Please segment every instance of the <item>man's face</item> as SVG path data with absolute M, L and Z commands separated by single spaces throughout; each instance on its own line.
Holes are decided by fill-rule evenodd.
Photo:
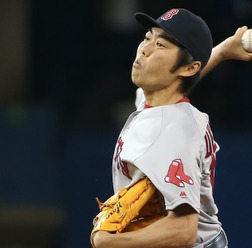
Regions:
M 151 92 L 161 90 L 170 86 L 178 77 L 178 72 L 171 73 L 170 71 L 176 63 L 178 58 L 179 50 L 180 48 L 172 42 L 170 37 L 165 31 L 157 27 L 155 27 L 146 33 L 145 38 L 139 45 L 137 50 L 136 57 L 132 67 L 132 72 L 131 76 L 133 83 L 147 91 Z

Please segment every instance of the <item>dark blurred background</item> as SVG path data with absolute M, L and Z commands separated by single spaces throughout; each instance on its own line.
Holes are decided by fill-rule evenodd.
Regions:
M 204 18 L 212 31 L 215 45 L 235 32 L 239 26 L 246 25 L 252 28 L 252 0 L 163 1 L 139 0 L 52 1 L 42 0 L 0 0 L 0 203 L 0 248 L 90 248 L 89 239 L 93 218 L 98 211 L 95 196 L 104 200 L 112 194 L 111 175 L 111 160 L 116 139 L 119 131 L 130 112 L 134 110 L 135 87 L 130 81 L 130 71 L 138 43 L 143 38 L 144 32 L 134 20 L 134 12 L 144 11 L 156 18 L 162 13 L 173 7 L 185 7 Z M 205 77 L 191 95 L 191 102 L 201 110 L 209 114 L 215 137 L 221 147 L 217 161 L 215 197 L 219 208 L 219 217 L 229 237 L 230 248 L 251 248 L 250 239 L 252 215 L 252 201 L 249 196 L 251 188 L 252 162 L 252 106 L 250 101 L 252 86 L 252 62 L 226 61 Z

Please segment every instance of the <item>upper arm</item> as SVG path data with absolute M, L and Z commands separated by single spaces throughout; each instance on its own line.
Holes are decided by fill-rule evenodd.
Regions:
M 169 210 L 167 218 L 171 221 L 174 222 L 174 227 L 180 229 L 182 234 L 183 232 L 186 236 L 184 238 L 190 240 L 190 242 L 194 243 L 196 239 L 198 227 L 198 213 L 193 207 L 188 204 L 182 204 L 177 207 L 173 210 Z
M 188 204 L 182 204 L 180 205 L 173 210 L 172 210 L 168 212 L 168 216 L 170 215 L 172 217 L 183 217 L 185 216 L 196 215 L 194 214 L 198 215 L 197 211 L 191 206 Z

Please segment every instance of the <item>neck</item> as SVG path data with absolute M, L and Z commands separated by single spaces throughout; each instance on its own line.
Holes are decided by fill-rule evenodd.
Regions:
M 159 92 L 149 93 L 145 92 L 146 103 L 147 105 L 156 106 L 160 106 L 165 105 L 174 104 L 178 102 L 183 98 L 184 98 L 184 94 L 182 93 L 176 92 L 178 93 L 170 93 L 170 94 L 166 92 Z

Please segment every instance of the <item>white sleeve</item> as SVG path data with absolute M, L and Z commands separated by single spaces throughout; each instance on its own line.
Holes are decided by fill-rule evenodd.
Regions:
M 200 211 L 200 185 L 201 173 L 198 164 L 201 155 L 200 153 L 203 140 L 196 126 L 193 118 L 188 117 L 189 115 L 180 110 L 179 105 L 175 105 L 167 107 L 160 107 L 144 110 L 137 118 L 135 122 L 127 132 L 123 138 L 125 142 L 124 149 L 121 154 L 123 160 L 128 161 L 132 163 L 141 170 L 144 174 L 148 176 L 164 197 L 167 210 L 171 210 L 182 204 L 186 203 L 192 206 L 196 211 Z M 129 140 L 132 142 L 127 142 Z

